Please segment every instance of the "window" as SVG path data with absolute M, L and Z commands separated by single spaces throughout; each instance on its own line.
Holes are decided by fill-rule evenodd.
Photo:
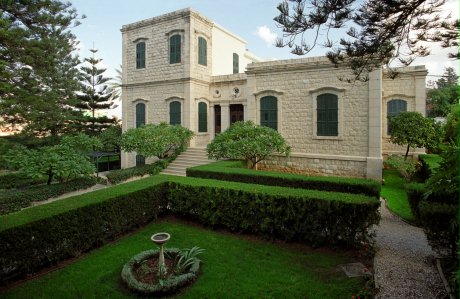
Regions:
M 261 98 L 260 103 L 260 124 L 271 128 L 275 130 L 277 130 L 277 118 L 278 114 L 277 103 L 277 98 L 273 96 L 266 96 Z
M 170 64 L 177 63 L 181 62 L 181 36 L 178 34 L 171 36 L 170 41 Z
M 239 73 L 239 58 L 238 54 L 234 53 L 233 54 L 233 74 Z
M 171 125 L 181 124 L 181 103 L 177 101 L 174 101 L 169 104 L 170 122 Z
M 390 118 L 396 116 L 402 112 L 406 112 L 407 110 L 407 102 L 403 100 L 399 99 L 394 99 L 396 100 L 391 100 L 387 102 L 387 133 L 391 135 L 390 122 Z
M 198 40 L 198 63 L 202 65 L 207 66 L 207 42 L 203 37 L 199 37 Z
M 136 44 L 136 68 L 138 69 L 145 68 L 145 42 L 140 42 Z
M 146 165 L 145 164 L 145 157 L 141 155 L 136 155 L 136 166 Z
M 200 102 L 198 105 L 198 132 L 207 132 L 207 104 L 203 102 Z
M 145 124 L 145 104 L 143 103 L 139 103 L 137 104 L 136 105 L 136 128 L 141 126 Z
M 338 136 L 338 96 L 334 94 L 328 93 L 318 95 L 317 100 L 317 136 Z

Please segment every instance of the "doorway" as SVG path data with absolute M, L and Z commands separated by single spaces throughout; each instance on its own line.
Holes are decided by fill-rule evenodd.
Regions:
M 216 105 L 214 106 L 215 124 L 215 134 L 217 134 L 221 133 L 221 107 L 220 105 Z
M 230 125 L 238 121 L 244 121 L 244 106 L 241 104 L 231 104 L 230 107 Z

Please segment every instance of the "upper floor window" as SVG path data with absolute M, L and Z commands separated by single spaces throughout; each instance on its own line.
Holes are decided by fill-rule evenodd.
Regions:
M 338 96 L 334 94 L 328 93 L 318 95 L 317 100 L 317 136 L 338 136 Z
M 271 128 L 275 130 L 277 130 L 277 121 L 278 111 L 277 102 L 277 98 L 273 96 L 266 96 L 261 98 L 260 103 L 260 124 Z
M 233 53 L 233 74 L 239 73 L 239 55 L 237 53 Z
M 198 105 L 198 132 L 207 132 L 207 104 L 204 102 L 200 102 Z
M 178 34 L 177 34 L 170 37 L 170 64 L 177 63 L 181 62 L 181 36 Z
M 181 124 L 181 103 L 177 101 L 174 101 L 169 104 L 170 112 L 169 110 L 170 116 L 170 124 L 172 125 Z
M 145 57 L 146 55 L 145 42 L 138 42 L 136 45 L 136 68 L 138 69 L 145 68 Z
M 198 40 L 198 63 L 202 65 L 207 66 L 207 41 L 203 37 L 199 37 Z
M 403 100 L 399 99 L 395 99 L 387 102 L 387 134 L 391 134 L 390 122 L 390 118 L 396 116 L 401 113 L 407 111 L 407 102 Z
M 145 104 L 143 103 L 139 103 L 137 104 L 136 105 L 136 121 L 135 119 L 136 124 L 136 128 L 141 126 L 145 124 L 145 118 L 146 120 L 145 113 Z

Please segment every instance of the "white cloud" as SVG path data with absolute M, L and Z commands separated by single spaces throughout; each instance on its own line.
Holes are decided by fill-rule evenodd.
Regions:
M 259 26 L 257 29 L 256 35 L 264 41 L 267 45 L 267 46 L 271 46 L 274 45 L 275 42 L 277 37 L 277 34 L 271 31 L 267 26 L 263 25 L 264 26 Z

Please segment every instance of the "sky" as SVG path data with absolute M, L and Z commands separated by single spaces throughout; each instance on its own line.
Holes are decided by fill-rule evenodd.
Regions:
M 255 55 L 264 59 L 282 59 L 299 58 L 299 56 L 290 53 L 290 48 L 278 48 L 274 46 L 275 39 L 282 36 L 281 30 L 273 19 L 278 15 L 277 6 L 282 0 L 144 0 L 71 0 L 73 7 L 77 9 L 78 13 L 86 15 L 85 19 L 81 20 L 81 25 L 71 29 L 79 42 L 79 54 L 82 58 L 91 56 L 89 49 L 94 48 L 98 49 L 97 57 L 103 59 L 101 66 L 108 69 L 106 75 L 110 77 L 116 76 L 115 69 L 120 68 L 122 56 L 121 26 L 184 8 L 191 7 L 213 21 L 247 41 L 247 49 Z M 459 61 L 448 59 L 447 54 L 450 50 L 431 45 L 431 56 L 419 58 L 411 65 L 425 65 L 429 72 L 427 80 L 437 80 L 443 72 L 445 67 L 453 67 L 459 74 Z M 448 0 L 445 6 L 445 11 L 451 13 L 454 18 L 459 18 L 459 0 Z M 328 50 L 320 47 L 315 49 L 305 57 L 325 55 Z M 119 115 L 119 107 L 114 114 Z

